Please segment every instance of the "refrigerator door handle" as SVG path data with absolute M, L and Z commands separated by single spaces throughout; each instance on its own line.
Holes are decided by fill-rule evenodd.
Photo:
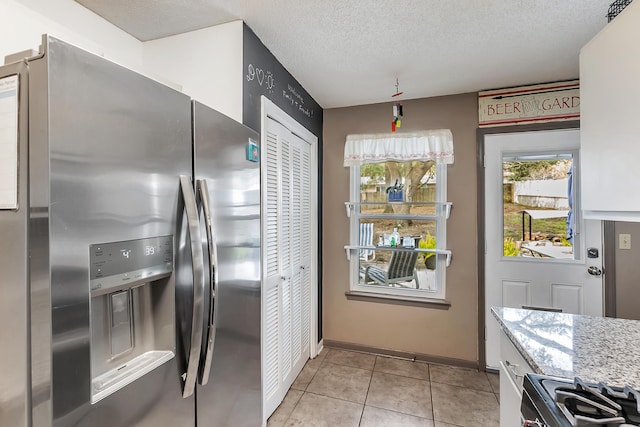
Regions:
M 199 375 L 199 381 L 202 386 L 208 384 L 211 367 L 213 350 L 215 342 L 216 327 L 217 323 L 217 305 L 218 301 L 217 296 L 218 273 L 217 266 L 217 247 L 214 239 L 209 196 L 206 180 L 197 180 L 197 184 L 198 197 L 201 201 L 204 215 L 208 247 L 210 272 L 209 270 L 210 284 L 209 282 L 211 299 L 209 306 L 209 311 L 207 321 L 206 342 L 206 346 L 203 363 Z
M 202 241 L 196 200 L 190 177 L 181 174 L 180 179 L 181 193 L 183 198 L 187 219 L 192 259 L 193 279 L 193 310 L 191 322 L 191 336 L 186 373 L 183 376 L 183 399 L 191 396 L 194 392 L 198 375 L 199 361 L 202 342 L 202 336 L 204 309 L 204 293 L 205 289 L 204 266 L 204 257 L 202 247 Z

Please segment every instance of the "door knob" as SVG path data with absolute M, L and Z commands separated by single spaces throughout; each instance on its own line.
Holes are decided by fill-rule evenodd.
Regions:
M 599 268 L 595 266 L 592 266 L 588 267 L 588 272 L 589 274 L 594 276 L 598 276 L 602 275 L 602 270 Z

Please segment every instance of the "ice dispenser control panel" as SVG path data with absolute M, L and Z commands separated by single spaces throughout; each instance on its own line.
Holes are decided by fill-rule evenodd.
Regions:
M 173 269 L 173 235 L 133 240 L 90 245 L 90 284 L 92 295 L 98 295 L 134 286 L 138 284 L 158 279 L 171 273 Z

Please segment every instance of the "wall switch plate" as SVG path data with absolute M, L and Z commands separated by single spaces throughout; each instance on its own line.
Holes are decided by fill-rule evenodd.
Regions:
M 631 249 L 631 234 L 619 234 L 619 249 Z

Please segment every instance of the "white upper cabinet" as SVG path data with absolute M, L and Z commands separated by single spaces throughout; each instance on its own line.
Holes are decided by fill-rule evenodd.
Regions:
M 599 33 L 580 51 L 581 108 L 581 157 L 582 207 L 585 218 L 619 220 L 640 222 L 640 2 L 633 2 Z

